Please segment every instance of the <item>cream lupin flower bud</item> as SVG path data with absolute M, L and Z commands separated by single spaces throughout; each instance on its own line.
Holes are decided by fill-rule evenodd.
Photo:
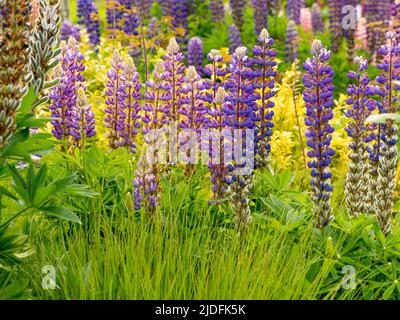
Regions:
M 169 42 L 169 44 L 167 48 L 167 49 L 170 54 L 174 54 L 178 53 L 180 48 L 175 38 L 171 38 Z
M 310 50 L 312 55 L 315 56 L 319 56 L 323 48 L 324 48 L 321 41 L 317 39 L 314 39 Z
M 262 42 L 265 42 L 269 40 L 270 38 L 269 32 L 264 28 L 263 28 L 259 36 L 259 40 Z
M 198 78 L 198 74 L 194 66 L 189 66 L 189 67 L 186 71 L 186 80 L 187 82 L 191 82 L 197 79 L 195 78 Z
M 225 101 L 226 93 L 225 89 L 223 87 L 219 87 L 216 94 L 214 101 L 215 104 L 220 105 Z

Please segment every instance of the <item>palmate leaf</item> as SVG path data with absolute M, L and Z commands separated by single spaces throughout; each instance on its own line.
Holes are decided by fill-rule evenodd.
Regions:
M 83 223 L 81 221 L 75 213 L 68 209 L 63 207 L 51 206 L 47 207 L 45 207 L 41 208 L 41 210 L 45 215 L 54 217 L 81 224 Z

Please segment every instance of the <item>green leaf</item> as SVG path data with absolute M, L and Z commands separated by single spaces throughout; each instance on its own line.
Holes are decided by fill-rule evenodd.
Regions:
M 41 208 L 41 211 L 46 215 L 52 216 L 61 219 L 77 223 L 82 224 L 81 221 L 77 215 L 68 209 L 62 207 L 50 206 L 49 207 Z
M 97 196 L 99 193 L 89 190 L 89 187 L 85 185 L 75 184 L 70 184 L 62 191 L 65 193 L 67 193 L 73 195 L 91 198 Z
M 384 114 L 377 114 L 369 116 L 366 120 L 366 122 L 379 123 L 384 123 L 388 120 L 392 120 L 396 122 L 400 122 L 400 114 L 394 113 L 386 113 Z
M 14 200 L 18 200 L 19 199 L 10 192 L 2 186 L 0 186 L 0 194 L 1 194 L 10 198 Z

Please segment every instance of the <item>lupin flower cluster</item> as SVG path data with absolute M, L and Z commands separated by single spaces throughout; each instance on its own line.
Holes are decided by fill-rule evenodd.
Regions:
M 307 156 L 311 159 L 308 163 L 308 166 L 311 170 L 311 180 L 313 208 L 315 223 L 318 228 L 324 228 L 333 218 L 331 204 L 330 205 L 332 188 L 330 181 L 332 174 L 329 168 L 334 151 L 330 146 L 334 129 L 329 122 L 333 116 L 333 91 L 334 87 L 332 83 L 333 70 L 327 63 L 330 57 L 330 52 L 323 47 L 322 43 L 318 40 L 314 40 L 311 49 L 312 58 L 308 58 L 303 66 L 306 71 L 303 80 L 305 87 L 303 94 L 303 99 L 306 105 L 306 112 L 305 123 L 308 128 L 306 131 L 307 144 L 310 149 Z
M 254 22 L 255 32 L 257 35 L 261 33 L 262 29 L 268 27 L 268 0 L 252 0 L 252 3 L 254 11 Z
M 207 122 L 207 128 L 212 131 L 206 142 L 210 144 L 208 157 L 210 158 L 208 165 L 212 186 L 213 198 L 212 202 L 219 204 L 226 192 L 227 178 L 229 170 L 228 165 L 225 161 L 223 152 L 224 146 L 223 132 L 225 127 L 224 118 L 224 112 L 226 92 L 223 86 L 224 79 L 227 73 L 222 56 L 218 50 L 211 50 L 207 56 L 210 63 L 204 67 L 204 72 L 210 79 L 205 79 L 203 84 L 205 91 L 202 98 L 206 105 L 209 118 Z
M 71 37 L 75 38 L 75 40 L 79 42 L 81 41 L 81 37 L 80 30 L 79 26 L 73 24 L 67 21 L 63 21 L 62 23 L 61 30 L 61 40 L 64 41 L 68 41 L 69 37 Z
M 298 33 L 296 23 L 292 20 L 290 20 L 287 27 L 286 37 L 285 44 L 285 61 L 293 63 L 298 57 Z
M 79 46 L 74 38 L 70 38 L 68 43 L 61 42 L 61 52 L 59 65 L 57 66 L 53 77 L 58 80 L 58 84 L 54 86 L 50 94 L 51 103 L 50 108 L 52 119 L 51 123 L 53 127 L 52 133 L 57 139 L 65 141 L 64 151 L 68 151 L 69 148 L 74 145 L 81 146 L 79 141 L 85 137 L 90 137 L 95 134 L 94 127 L 94 116 L 88 103 L 83 93 L 85 79 L 82 74 L 85 68 L 83 64 L 84 56 L 79 50 Z M 78 100 L 78 92 L 81 88 L 81 93 Z
M 314 3 L 312 6 L 311 16 L 312 18 L 312 27 L 314 35 L 318 34 L 319 33 L 323 33 L 325 32 L 325 28 L 321 13 L 320 7 L 319 7 L 318 3 Z
M 201 77 L 193 66 L 189 66 L 185 75 L 184 82 L 181 87 L 181 97 L 179 101 L 179 105 L 178 112 L 180 117 L 178 127 L 179 128 L 184 130 L 184 134 L 180 136 L 179 142 L 179 150 L 186 153 L 183 160 L 190 165 L 186 167 L 187 174 L 192 174 L 194 170 L 194 166 L 198 160 L 198 152 L 201 141 L 201 129 L 207 124 L 206 111 L 202 96 L 205 88 Z
M 96 134 L 95 129 L 95 117 L 93 112 L 91 106 L 88 101 L 83 87 L 80 87 L 77 92 L 76 103 L 76 107 L 73 111 L 72 117 L 73 121 L 71 123 L 70 134 L 73 139 L 73 144 L 81 148 L 85 148 L 85 138 L 90 138 Z
M 341 19 L 342 15 L 341 10 L 342 9 L 341 2 L 340 0 L 330 0 L 328 1 L 329 13 L 329 24 L 331 43 L 331 48 L 333 52 L 337 52 L 339 49 L 341 42 L 342 32 Z
M 274 113 L 271 109 L 273 108 L 275 104 L 272 100 L 276 93 L 274 90 L 275 82 L 274 78 L 277 74 L 276 69 L 277 63 L 275 59 L 277 55 L 277 51 L 273 49 L 274 41 L 270 36 L 267 30 L 263 29 L 258 37 L 258 43 L 252 50 L 254 57 L 250 61 L 248 66 L 251 66 L 254 72 L 253 76 L 254 76 L 253 86 L 260 91 L 260 99 L 257 101 L 258 105 L 259 120 L 256 124 L 257 159 L 257 166 L 264 167 L 268 164 L 270 149 L 270 142 L 274 125 L 272 121 Z
M 210 0 L 209 6 L 211 11 L 212 17 L 213 22 L 220 23 L 218 22 L 223 22 L 225 18 L 225 12 L 223 0 Z
M 107 97 L 105 101 L 106 105 L 105 111 L 106 115 L 104 120 L 107 130 L 106 135 L 109 140 L 109 144 L 111 148 L 123 147 L 127 147 L 132 153 L 136 153 L 136 145 L 135 141 L 138 133 L 138 129 L 140 126 L 139 117 L 141 94 L 141 85 L 137 71 L 132 59 L 130 57 L 125 64 L 123 57 L 115 49 L 111 62 L 111 69 L 107 72 L 108 80 L 106 84 L 106 89 L 105 93 Z
M 365 13 L 367 21 L 367 41 L 368 49 L 375 53 L 378 48 L 384 44 L 386 40 L 385 33 L 389 26 L 390 16 L 390 5 L 391 1 L 387 0 L 366 0 L 365 5 Z
M 4 146 L 8 141 L 16 128 L 16 112 L 20 105 L 22 98 L 28 90 L 26 74 L 29 72 L 29 35 L 30 27 L 29 23 L 30 9 L 30 2 L 25 0 L 17 0 L 14 5 L 6 5 L 7 1 L 0 2 L 0 10 L 2 13 L 0 29 L 0 67 L 1 65 L 0 79 L 1 83 L 0 88 L 0 147 Z
M 397 161 L 397 149 L 398 129 L 396 124 L 393 120 L 389 119 L 383 124 L 379 125 L 377 136 L 378 140 L 376 144 L 379 149 L 376 153 L 378 158 L 375 209 L 379 223 L 384 234 L 389 234 L 391 227 L 391 219 L 393 215 L 394 199 L 394 194 L 396 185 Z M 377 52 L 380 57 L 382 62 L 377 65 L 378 69 L 382 72 L 376 79 L 377 85 L 378 103 L 379 113 L 384 113 L 393 114 L 398 112 L 398 92 L 400 89 L 398 82 L 400 79 L 400 67 L 399 62 L 400 50 L 400 46 L 395 32 L 388 32 L 386 35 L 388 44 L 380 47 Z
M 193 37 L 189 42 L 188 49 L 188 53 L 187 58 L 189 67 L 190 66 L 194 66 L 197 72 L 201 77 L 202 75 L 203 63 L 203 45 L 202 40 L 198 37 Z
M 247 55 L 248 49 L 245 47 L 238 47 L 232 57 L 231 62 L 227 69 L 230 74 L 224 85 L 227 92 L 225 108 L 223 110 L 225 114 L 224 120 L 226 127 L 232 130 L 232 137 L 225 146 L 231 152 L 232 164 L 234 168 L 228 183 L 230 183 L 228 192 L 231 198 L 231 202 L 235 224 L 239 230 L 246 230 L 251 220 L 251 214 L 249 204 L 249 195 L 253 180 L 253 175 L 254 163 L 248 163 L 251 158 L 254 162 L 256 147 L 255 140 L 248 137 L 249 132 L 254 132 L 256 126 L 256 122 L 260 120 L 257 113 L 258 108 L 256 102 L 260 97 L 252 80 L 254 79 L 254 73 L 249 66 L 250 59 Z
M 373 126 L 366 123 L 366 119 L 370 116 L 376 107 L 375 100 L 372 98 L 375 93 L 374 86 L 370 85 L 370 79 L 366 71 L 368 67 L 368 61 L 360 56 L 353 59 L 358 70 L 348 72 L 348 77 L 351 81 L 347 89 L 348 98 L 346 101 L 348 108 L 345 115 L 351 120 L 346 127 L 346 131 L 351 140 L 349 147 L 350 152 L 349 156 L 348 169 L 345 186 L 346 206 L 350 214 L 354 216 L 371 212 L 370 203 L 369 187 L 370 182 L 368 154 L 369 143 L 374 139 Z
M 166 109 L 163 109 L 168 116 L 168 121 L 177 121 L 179 117 L 178 113 L 180 94 L 180 88 L 184 81 L 184 73 L 185 67 L 183 63 L 184 55 L 180 52 L 180 48 L 175 38 L 171 38 L 168 45 L 167 49 L 167 53 L 163 56 L 165 73 L 164 76 L 164 81 L 166 82 L 168 89 L 170 98 L 170 102 Z
M 246 0 L 229 0 L 229 3 L 233 20 L 235 25 L 237 26 L 239 30 L 242 30 L 244 23 L 244 11 L 246 7 Z
M 304 6 L 304 0 L 288 0 L 287 3 L 287 15 L 289 19 L 295 21 L 295 22 L 298 26 L 300 24 L 301 10 Z
M 230 52 L 233 53 L 235 52 L 236 48 L 242 46 L 242 43 L 240 31 L 236 24 L 233 24 L 228 27 L 229 45 Z
M 159 183 L 159 179 L 162 172 L 162 166 L 166 159 L 166 155 L 163 160 L 164 155 L 159 153 L 161 150 L 165 150 L 166 144 L 165 140 L 160 138 L 160 132 L 156 130 L 161 130 L 167 122 L 167 115 L 165 111 L 168 110 L 168 104 L 171 98 L 169 91 L 169 84 L 164 81 L 165 75 L 165 70 L 163 61 L 159 59 L 156 63 L 153 73 L 153 78 L 147 84 L 147 90 L 145 94 L 145 103 L 143 107 L 144 114 L 142 117 L 144 140 L 146 147 L 142 152 L 135 175 L 134 183 L 134 194 L 135 209 L 138 210 L 144 206 L 150 213 L 154 213 L 161 191 Z
M 94 46 L 100 44 L 100 26 L 98 14 L 98 9 L 96 4 L 91 0 L 77 0 L 77 11 L 78 23 L 84 25 L 89 35 L 89 39 L 90 43 Z

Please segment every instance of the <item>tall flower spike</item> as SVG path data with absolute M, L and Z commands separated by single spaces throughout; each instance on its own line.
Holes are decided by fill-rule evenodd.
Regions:
M 187 56 L 189 66 L 194 66 L 197 72 L 200 76 L 202 75 L 203 57 L 203 44 L 200 38 L 198 37 L 194 37 L 189 41 L 188 50 L 188 58 Z
M 106 84 L 106 89 L 105 93 L 107 97 L 105 101 L 106 106 L 105 111 L 106 115 L 104 121 L 107 129 L 106 136 L 109 140 L 109 144 L 112 149 L 121 146 L 120 136 L 120 132 L 123 128 L 123 120 L 124 112 L 122 111 L 123 105 L 123 101 L 126 97 L 125 84 L 122 79 L 122 75 L 124 68 L 124 59 L 115 49 L 111 61 L 111 69 L 107 72 L 108 80 Z
M 91 0 L 77 0 L 77 11 L 78 23 L 85 26 L 89 35 L 89 40 L 92 45 L 96 45 L 100 44 L 100 28 L 97 5 Z
M 154 217 L 154 215 L 160 194 L 159 183 L 159 177 L 158 173 L 156 169 L 156 165 L 152 162 L 151 158 L 147 157 L 147 148 L 141 154 L 137 164 L 137 167 L 135 171 L 135 177 L 133 180 L 133 184 L 134 188 L 133 192 L 134 202 L 134 210 L 140 210 L 143 206 L 147 212 L 149 212 L 151 217 Z
M 314 40 L 311 49 L 312 58 L 307 59 L 303 66 L 306 71 L 303 80 L 305 87 L 303 94 L 303 99 L 306 105 L 306 110 L 305 125 L 308 127 L 306 131 L 307 144 L 310 149 L 308 156 L 312 159 L 308 162 L 308 166 L 311 170 L 311 181 L 313 208 L 315 223 L 318 228 L 324 228 L 333 218 L 331 204 L 331 197 L 332 187 L 330 184 L 330 179 L 332 175 L 329 169 L 331 158 L 334 154 L 334 150 L 330 148 L 332 137 L 333 128 L 329 123 L 333 116 L 333 93 L 334 87 L 332 83 L 333 70 L 327 63 L 330 57 L 330 52 L 325 49 L 319 40 Z
M 241 36 L 239 28 L 234 24 L 233 24 L 228 27 L 229 45 L 230 53 L 233 54 L 238 47 L 242 46 Z
M 297 27 L 294 21 L 290 20 L 288 24 L 286 37 L 285 44 L 285 61 L 293 63 L 297 58 L 298 56 L 298 34 Z
M 126 34 L 131 35 L 138 35 L 139 19 L 140 19 L 139 14 L 139 9 L 136 5 L 136 1 L 134 0 L 121 0 L 121 4 L 123 5 L 122 9 L 123 9 L 122 21 L 123 25 L 123 30 Z
M 345 188 L 346 206 L 350 214 L 354 216 L 358 216 L 362 213 L 370 212 L 368 188 L 370 176 L 369 177 L 368 154 L 368 144 L 374 137 L 372 130 L 372 126 L 365 123 L 366 119 L 376 107 L 376 103 L 371 96 L 375 93 L 374 89 L 370 84 L 370 79 L 366 72 L 368 65 L 368 61 L 361 57 L 355 57 L 354 62 L 357 66 L 357 71 L 350 71 L 347 76 L 353 82 L 348 85 L 347 92 L 349 98 L 345 101 L 349 107 L 346 112 L 346 116 L 351 120 L 346 127 L 347 134 L 351 139 L 349 146 L 350 150 L 346 183 Z
M 321 11 L 319 6 L 318 3 L 314 3 L 312 6 L 312 13 L 311 11 L 312 17 L 312 27 L 314 35 L 315 35 L 319 33 L 323 33 L 325 32 L 325 28 L 323 20 L 321 15 Z
M 132 153 L 136 153 L 136 143 L 135 143 L 137 134 L 140 127 L 140 121 L 141 117 L 138 112 L 141 110 L 140 101 L 142 97 L 140 90 L 142 86 L 139 80 L 139 74 L 133 61 L 132 58 L 129 57 L 125 65 L 121 78 L 123 85 L 124 92 L 121 103 L 121 111 L 119 121 L 119 135 L 121 139 L 121 145 L 129 148 Z
M 170 0 L 171 6 L 171 12 L 173 19 L 173 25 L 175 28 L 180 27 L 187 31 L 188 27 L 188 4 L 189 0 Z M 187 38 L 187 34 L 184 34 L 183 39 L 179 39 L 177 40 L 182 40 L 186 43 Z
M 260 98 L 257 102 L 260 121 L 256 125 L 256 141 L 258 146 L 256 160 L 257 158 L 257 166 L 264 167 L 267 165 L 270 151 L 270 141 L 272 134 L 272 129 L 274 125 L 272 121 L 274 112 L 271 110 L 275 105 L 272 99 L 275 95 L 274 87 L 275 83 L 274 77 L 277 75 L 276 69 L 277 63 L 275 59 L 277 55 L 277 51 L 272 48 L 274 40 L 270 38 L 268 31 L 263 29 L 258 38 L 258 43 L 253 49 L 254 58 L 250 61 L 249 65 L 253 68 L 255 77 L 253 86 L 260 91 Z
M 95 129 L 95 123 L 94 114 L 89 104 L 83 87 L 80 87 L 77 92 L 76 107 L 73 111 L 72 117 L 72 121 L 70 125 L 71 129 L 70 132 L 74 145 L 80 148 L 85 148 L 85 144 L 86 138 L 90 138 L 96 134 Z
M 225 124 L 231 131 L 233 139 L 224 146 L 233 153 L 232 156 L 234 170 L 231 174 L 230 185 L 228 193 L 231 197 L 231 202 L 234 215 L 234 220 L 236 225 L 239 230 L 246 230 L 251 220 L 251 215 L 248 196 L 253 182 L 253 168 L 254 162 L 249 164 L 249 160 L 254 159 L 256 146 L 253 139 L 248 135 L 256 128 L 256 122 L 260 120 L 256 112 L 258 108 L 256 101 L 260 99 L 260 95 L 255 92 L 255 87 L 253 83 L 254 73 L 248 66 L 249 60 L 246 47 L 238 47 L 232 57 L 231 63 L 228 68 L 230 75 L 224 86 L 228 93 L 224 110 L 225 116 Z
M 54 126 L 52 132 L 56 139 L 65 140 L 67 144 L 67 149 L 70 145 L 70 140 L 72 127 L 73 127 L 75 112 L 77 108 L 77 93 L 79 88 L 84 86 L 83 84 L 85 80 L 82 74 L 85 68 L 83 64 L 84 55 L 79 50 L 79 46 L 74 38 L 70 38 L 68 43 L 62 42 L 60 46 L 61 48 L 60 62 L 55 71 L 53 78 L 58 81 L 58 85 L 54 86 L 50 94 L 51 103 L 50 108 L 52 119 L 51 124 Z
M 378 128 L 378 137 L 382 142 L 381 150 L 378 153 L 379 159 L 377 172 L 378 176 L 376 189 L 375 210 L 379 223 L 384 234 L 386 235 L 390 232 L 391 226 L 391 220 L 393 216 L 394 194 L 396 185 L 397 163 L 397 142 L 398 128 L 394 121 L 389 119 Z M 389 44 L 379 48 L 377 52 L 382 58 L 382 62 L 377 66 L 382 72 L 376 79 L 378 86 L 377 93 L 379 96 L 378 104 L 380 113 L 397 113 L 398 93 L 400 89 L 398 82 L 400 79 L 400 66 L 399 62 L 400 50 L 400 46 L 397 40 L 395 32 L 388 32 L 386 36 Z
M 30 6 L 29 1 L 23 0 L 17 0 L 0 2 L 0 10 L 3 14 L 1 18 L 0 27 L 0 103 L 0 147 L 5 145 L 15 130 L 15 126 L 16 112 L 20 105 L 21 101 L 27 90 L 26 74 L 28 73 L 29 61 L 29 27 Z
M 225 127 L 223 110 L 225 105 L 225 101 L 226 93 L 223 87 L 223 82 L 227 72 L 223 61 L 223 57 L 218 50 L 211 50 L 207 56 L 210 63 L 204 67 L 204 73 L 208 75 L 211 79 L 205 79 L 203 83 L 205 91 L 202 98 L 205 103 L 208 114 L 207 127 L 211 132 L 210 137 L 205 137 L 206 141 L 201 142 L 212 145 L 208 148 L 209 163 L 208 167 L 210 171 L 210 178 L 212 183 L 213 201 L 218 205 L 226 192 L 227 165 L 225 163 L 223 151 L 223 131 Z
M 244 11 L 246 7 L 246 1 L 244 0 L 229 0 L 229 4 L 231 9 L 231 12 L 234 23 L 238 28 L 240 30 L 242 30 L 244 23 Z
M 167 117 L 164 111 L 171 98 L 169 92 L 169 85 L 164 81 L 165 75 L 165 70 L 163 61 L 159 59 L 156 63 L 153 73 L 153 79 L 147 83 L 148 89 L 145 95 L 145 99 L 146 103 L 143 107 L 144 114 L 142 118 L 142 128 L 146 149 L 142 151 L 135 174 L 135 178 L 133 182 L 134 186 L 135 209 L 139 210 L 144 202 L 146 209 L 152 214 L 155 212 L 157 201 L 161 192 L 159 181 L 162 170 L 161 156 L 158 152 L 167 145 L 164 140 L 160 141 L 159 136 L 167 121 Z
M 374 52 L 382 45 L 384 44 L 386 39 L 385 34 L 389 26 L 390 18 L 390 5 L 391 1 L 387 0 L 366 0 L 365 5 L 365 13 L 367 21 L 367 39 L 368 49 Z
M 210 2 L 209 4 L 212 15 L 212 20 L 217 23 L 222 22 L 225 20 L 225 12 L 223 0 L 210 0 Z
M 55 48 L 58 44 L 58 39 L 60 19 L 60 1 L 39 0 L 39 4 L 40 8 L 39 13 L 39 17 L 30 39 L 31 43 L 30 65 L 31 73 L 31 78 L 29 82 L 29 86 L 33 85 L 36 95 L 38 95 L 46 85 L 48 88 L 50 84 L 46 82 L 46 78 L 49 72 L 55 67 L 58 62 L 56 59 L 60 52 L 60 49 L 55 50 Z M 40 101 L 44 102 L 49 99 L 46 97 Z
M 184 70 L 185 68 L 182 62 L 184 59 L 184 55 L 180 52 L 180 48 L 175 38 L 170 38 L 169 44 L 167 48 L 167 52 L 164 57 L 165 81 L 169 86 L 170 102 L 170 108 L 164 110 L 168 116 L 171 121 L 177 121 L 179 117 L 178 112 L 178 104 L 180 92 L 180 87 L 184 80 Z
M 184 130 L 180 138 L 179 145 L 182 152 L 186 151 L 186 155 L 184 161 L 187 165 L 185 169 L 187 174 L 190 175 L 195 171 L 195 165 L 198 155 L 195 150 L 199 150 L 199 146 L 201 141 L 201 129 L 205 128 L 206 124 L 206 111 L 202 97 L 204 89 L 201 78 L 194 67 L 190 66 L 186 71 L 185 80 L 181 88 L 181 98 L 179 102 L 179 108 L 180 120 L 178 126 Z
M 256 34 L 260 34 L 263 28 L 267 28 L 268 26 L 268 0 L 252 0 L 252 4 L 254 9 L 254 22 L 255 32 Z
M 328 0 L 329 14 L 329 24 L 331 44 L 331 48 L 333 52 L 337 52 L 339 49 L 341 42 L 342 33 L 341 18 L 341 8 L 342 8 L 340 0 Z
M 295 21 L 295 22 L 298 26 L 300 24 L 301 10 L 305 5 L 304 0 L 288 0 L 287 3 L 287 15 L 289 19 Z

